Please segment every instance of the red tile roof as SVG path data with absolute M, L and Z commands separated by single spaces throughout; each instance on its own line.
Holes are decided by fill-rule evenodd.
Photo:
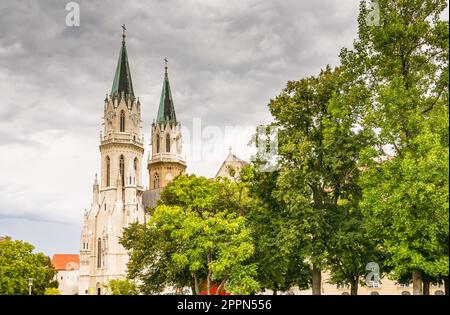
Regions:
M 60 270 L 78 270 L 79 268 L 79 255 L 77 254 L 54 254 L 52 258 L 52 264 L 55 269 Z

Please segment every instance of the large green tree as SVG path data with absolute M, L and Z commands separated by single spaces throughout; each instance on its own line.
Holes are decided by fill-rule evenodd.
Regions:
M 373 11 L 366 1 L 362 1 L 359 19 L 359 35 L 352 50 L 342 50 L 341 57 L 343 68 L 355 81 L 353 88 L 369 95 L 364 101 L 354 105 L 353 110 L 360 114 L 361 125 L 372 132 L 376 144 L 365 149 L 363 158 L 364 170 L 361 182 L 364 197 L 362 207 L 367 229 L 372 239 L 382 244 L 389 256 L 386 262 L 393 270 L 393 276 L 398 280 L 408 272 L 412 274 L 414 294 L 422 294 L 422 275 L 448 279 L 448 50 L 449 40 L 448 21 L 441 20 L 441 15 L 447 4 L 445 0 L 377 0 Z
M 372 239 L 366 232 L 364 220 L 359 203 L 352 204 L 342 199 L 338 201 L 338 206 L 332 216 L 333 235 L 330 240 L 328 251 L 327 266 L 331 274 L 330 282 L 339 285 L 345 284 L 350 286 L 350 295 L 357 295 L 359 285 L 367 285 L 365 280 L 366 269 L 366 265 L 371 262 L 377 262 L 383 275 L 386 270 L 384 263 L 384 251 L 381 245 Z
M 146 225 L 135 224 L 125 230 L 121 243 L 130 251 L 130 261 L 128 265 L 129 278 L 142 280 L 141 290 L 145 293 L 157 292 L 168 286 L 179 288 L 190 286 L 194 294 L 199 294 L 203 286 L 209 295 L 213 286 L 217 286 L 217 293 L 224 289 L 235 293 L 246 294 L 259 290 L 259 285 L 255 278 L 256 266 L 249 261 L 254 249 L 251 233 L 244 217 L 239 214 L 242 200 L 242 193 L 236 184 L 226 179 L 214 180 L 192 175 L 181 175 L 165 187 L 158 206 L 151 211 L 151 219 Z
M 288 206 L 274 197 L 278 175 L 278 171 L 265 172 L 260 170 L 256 160 L 253 166 L 247 166 L 241 169 L 239 179 L 240 183 L 247 186 L 247 190 L 251 198 L 251 203 L 247 204 L 245 215 L 252 229 L 252 233 L 255 244 L 255 253 L 253 260 L 257 266 L 257 277 L 262 289 L 272 290 L 276 295 L 278 291 L 286 291 L 295 285 L 304 290 L 310 285 L 311 271 L 309 265 L 304 261 L 307 254 L 302 248 L 303 234 L 298 225 L 296 214 L 289 210 Z
M 56 281 L 53 279 L 56 273 L 55 269 L 51 266 L 51 262 L 49 258 L 42 253 L 33 253 L 34 246 L 24 241 L 16 240 L 7 237 L 0 240 L 0 294 L 9 295 L 25 295 L 29 293 L 28 281 L 29 277 L 33 279 L 32 288 L 32 294 L 42 295 L 47 288 L 55 288 L 57 285 Z
M 280 95 L 270 102 L 269 107 L 275 119 L 275 125 L 281 129 L 278 134 L 280 166 L 276 195 L 277 199 L 286 204 L 296 216 L 299 230 L 304 233 L 302 246 L 308 253 L 308 259 L 312 266 L 312 286 L 313 294 L 321 294 L 321 274 L 327 265 L 333 233 L 336 213 L 345 208 L 352 209 L 358 204 L 360 192 L 357 184 L 359 152 L 366 142 L 366 131 L 357 128 L 354 116 L 347 102 L 358 102 L 359 98 L 364 97 L 357 93 L 349 93 L 350 85 L 339 68 L 335 69 L 327 67 L 317 77 L 313 76 L 296 81 L 290 81 Z M 346 199 L 345 204 L 338 202 Z

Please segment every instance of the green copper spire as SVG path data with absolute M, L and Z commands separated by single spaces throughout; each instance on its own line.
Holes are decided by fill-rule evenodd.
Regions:
M 167 67 L 168 60 L 165 57 L 165 72 L 162 91 L 160 101 L 158 113 L 156 121 L 159 123 L 164 122 L 171 122 L 176 123 L 176 118 L 174 106 L 169 82 L 168 78 Z
M 121 92 L 123 92 L 127 95 L 134 96 L 134 92 L 132 82 L 130 69 L 128 61 L 127 52 L 125 42 L 125 32 L 126 30 L 125 25 L 122 25 L 123 30 L 122 37 L 122 44 L 121 48 L 114 78 L 113 85 L 111 91 L 111 95 L 114 96 L 120 95 Z

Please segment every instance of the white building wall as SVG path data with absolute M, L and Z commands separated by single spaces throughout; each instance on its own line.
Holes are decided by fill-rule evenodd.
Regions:
M 73 295 L 78 294 L 79 276 L 79 270 L 58 270 L 58 271 L 55 277 L 58 283 L 58 288 L 60 292 L 61 295 Z

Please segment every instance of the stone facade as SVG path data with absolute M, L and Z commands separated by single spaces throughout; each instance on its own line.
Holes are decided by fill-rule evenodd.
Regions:
M 229 178 L 227 179 L 233 180 L 239 176 L 240 169 L 241 170 L 244 166 L 249 165 L 249 163 L 241 159 L 232 153 L 231 147 L 230 146 L 228 155 L 220 167 L 217 173 L 216 172 L 215 178 L 222 177 Z
M 166 186 L 173 179 L 180 174 L 184 172 L 186 168 L 186 164 L 182 157 L 181 136 L 181 125 L 177 122 L 176 124 L 168 122 L 154 122 L 152 125 L 152 133 L 151 137 L 152 141 L 152 149 L 148 159 L 149 185 L 150 190 L 156 190 Z
M 128 101 L 123 94 L 118 97 L 106 97 L 104 108 L 104 131 L 101 136 L 100 143 L 101 167 L 100 185 L 96 176 L 93 187 L 93 201 L 90 210 L 85 213 L 80 252 L 80 283 L 79 294 L 102 294 L 104 284 L 112 279 L 125 277 L 128 256 L 124 248 L 118 242 L 124 227 L 133 222 L 143 222 L 145 218 L 145 212 L 141 202 L 144 188 L 141 184 L 142 159 L 144 151 L 143 142 L 143 137 L 140 133 L 140 105 L 138 100 L 128 99 Z
M 124 37 L 111 93 L 104 100 L 103 130 L 100 136 L 100 150 L 101 162 L 100 183 L 95 175 L 91 208 L 85 212 L 80 245 L 80 273 L 79 294 L 103 294 L 105 284 L 112 279 L 124 278 L 126 274 L 126 265 L 128 261 L 128 255 L 126 251 L 119 243 L 123 228 L 133 222 L 145 222 L 145 211 L 141 201 L 144 191 L 141 180 L 144 145 L 144 138 L 141 132 L 141 106 L 138 98 L 134 96 Z
M 80 243 L 80 276 L 78 294 L 83 295 L 100 295 L 106 293 L 104 285 L 113 279 L 122 279 L 126 277 L 127 252 L 119 242 L 123 229 L 133 222 L 145 222 L 147 218 L 145 208 L 156 204 L 161 189 L 185 170 L 186 164 L 182 158 L 181 135 L 181 124 L 176 121 L 175 112 L 169 84 L 166 64 L 163 86 L 157 119 L 152 123 L 151 150 L 147 163 L 150 181 L 149 191 L 141 183 L 144 148 L 144 137 L 141 133 L 141 104 L 134 94 L 124 35 L 111 93 L 104 100 L 103 130 L 100 136 L 100 153 L 101 161 L 100 184 L 96 174 L 94 181 L 91 209 L 85 211 Z

